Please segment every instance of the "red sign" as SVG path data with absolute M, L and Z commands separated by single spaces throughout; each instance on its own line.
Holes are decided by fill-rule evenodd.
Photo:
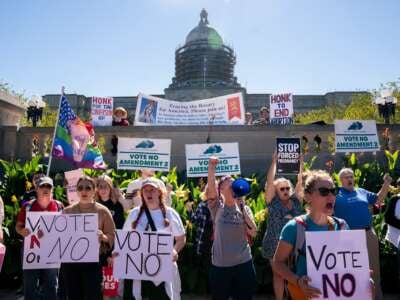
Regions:
M 113 268 L 108 266 L 102 268 L 103 270 L 103 294 L 104 296 L 115 297 L 119 296 L 118 291 L 119 281 L 113 277 Z
M 239 97 L 233 97 L 227 99 L 228 109 L 228 120 L 230 120 L 236 117 L 239 118 L 241 117 L 241 114 L 240 101 Z

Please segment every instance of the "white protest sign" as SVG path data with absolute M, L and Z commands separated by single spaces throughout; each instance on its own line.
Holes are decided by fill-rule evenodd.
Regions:
M 114 246 L 114 252 L 118 253 L 114 260 L 114 277 L 120 279 L 131 279 L 157 281 L 159 282 L 172 280 L 173 268 L 172 254 L 173 250 L 173 235 L 169 232 L 157 232 L 149 231 L 145 232 L 116 230 Z
M 167 139 L 134 138 L 129 138 L 119 137 L 118 140 L 117 169 L 136 170 L 145 169 L 143 168 L 159 171 L 169 171 L 170 165 L 171 140 Z
M 284 125 L 293 124 L 293 97 L 292 93 L 286 93 L 280 94 L 270 95 L 270 124 L 280 125 Z
M 210 156 L 216 156 L 219 158 L 219 162 L 216 168 L 216 176 L 240 174 L 240 160 L 238 143 L 215 143 L 213 144 L 189 144 L 185 145 L 187 175 L 187 177 L 206 177 L 208 173 L 208 162 Z
M 366 120 L 335 120 L 335 138 L 336 152 L 373 152 L 380 150 L 379 138 L 378 140 L 376 122 L 373 120 L 364 121 Z
M 93 126 L 111 126 L 112 124 L 113 108 L 113 98 L 111 97 L 92 97 L 91 115 L 92 121 Z
M 69 204 L 73 204 L 74 202 L 79 201 L 79 198 L 77 194 L 77 183 L 79 179 L 83 174 L 83 170 L 81 169 L 75 169 L 77 170 L 73 170 L 64 172 L 66 180 L 67 180 L 68 184 L 66 188 L 67 192 L 67 197 Z
M 368 255 L 366 239 L 366 235 L 364 230 L 339 230 L 341 231 L 306 232 L 306 250 L 307 274 L 311 279 L 311 286 L 321 289 L 321 297 L 314 299 L 371 299 L 371 292 Z
M 151 96 L 140 94 L 137 102 L 134 125 L 147 126 L 161 126 L 170 125 L 174 126 L 189 125 L 240 125 L 244 124 L 244 119 L 245 111 L 243 101 L 242 93 L 236 93 L 219 97 L 187 102 L 173 101 Z
M 43 241 L 43 237 L 39 239 L 38 234 L 38 230 L 40 229 L 43 231 L 44 226 L 43 219 L 44 216 L 56 216 L 60 215 L 60 212 L 30 212 L 28 211 L 26 215 L 25 228 L 29 229 L 30 234 L 24 238 L 24 246 L 23 265 L 23 269 L 37 269 L 60 268 L 60 262 L 51 263 L 46 260 L 46 245 Z
M 41 240 L 45 251 L 45 259 L 50 262 L 68 262 L 72 263 L 89 262 L 99 262 L 99 255 L 98 224 L 98 213 L 84 213 L 82 214 L 63 214 L 55 216 L 42 216 L 43 225 L 41 228 L 44 234 Z

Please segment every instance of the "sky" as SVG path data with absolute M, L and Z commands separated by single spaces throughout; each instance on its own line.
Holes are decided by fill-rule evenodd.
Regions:
M 248 93 L 270 93 L 291 92 L 295 94 L 322 94 L 332 91 L 344 91 L 367 90 L 378 88 L 381 83 L 398 80 L 400 76 L 400 17 L 400 1 L 395 0 L 153 0 L 0 0 L 0 81 L 7 82 L 17 91 L 24 91 L 27 96 L 59 93 L 63 85 L 68 93 L 76 93 L 88 96 L 134 96 L 139 93 L 160 94 L 169 85 L 174 74 L 174 52 L 179 45 L 183 45 L 187 34 L 198 24 L 200 11 L 204 7 L 208 12 L 209 24 L 218 31 L 226 43 L 234 48 L 237 58 L 235 74 Z

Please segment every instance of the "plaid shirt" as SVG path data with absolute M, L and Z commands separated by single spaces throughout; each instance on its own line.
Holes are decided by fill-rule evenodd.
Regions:
M 196 228 L 195 242 L 196 248 L 196 253 L 200 255 L 211 251 L 212 239 L 212 222 L 210 212 L 207 205 L 207 201 L 200 201 L 194 213 L 190 217 L 191 222 Z

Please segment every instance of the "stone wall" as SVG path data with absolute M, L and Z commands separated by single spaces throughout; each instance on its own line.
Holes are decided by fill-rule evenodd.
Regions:
M 333 137 L 334 130 L 333 125 L 322 126 L 314 125 L 296 125 L 287 127 L 271 126 L 262 127 L 242 126 L 215 126 L 210 134 L 212 143 L 239 142 L 241 161 L 242 173 L 248 175 L 255 173 L 265 173 L 270 163 L 271 156 L 275 149 L 275 137 L 307 137 L 309 149 L 306 159 L 318 155 L 314 164 L 314 168 L 325 168 L 326 160 L 333 160 L 337 169 L 342 166 L 343 154 L 330 155 L 328 139 Z M 113 135 L 124 137 L 155 138 L 167 138 L 172 140 L 171 166 L 177 166 L 179 170 L 185 170 L 185 144 L 205 143 L 208 135 L 208 128 L 190 126 L 174 127 L 131 127 L 96 127 L 96 137 L 100 144 L 104 143 L 105 150 L 104 159 L 111 167 L 115 167 L 116 157 L 111 154 L 111 139 Z M 31 159 L 35 147 L 40 154 L 49 152 L 49 144 L 53 134 L 53 128 L 36 128 L 26 127 L 18 129 L 10 126 L 0 128 L 0 158 L 8 160 L 19 159 L 23 161 Z M 55 159 L 51 169 L 58 172 L 72 168 L 66 163 Z M 375 159 L 383 159 L 383 155 L 380 151 L 376 156 L 372 154 L 361 155 L 363 160 L 368 161 Z M 400 133 L 400 125 L 389 125 L 392 137 L 398 137 Z M 315 149 L 313 139 L 317 134 L 322 140 L 320 154 Z M 380 124 L 378 128 L 380 136 L 386 126 Z M 32 146 L 35 139 L 36 147 Z

